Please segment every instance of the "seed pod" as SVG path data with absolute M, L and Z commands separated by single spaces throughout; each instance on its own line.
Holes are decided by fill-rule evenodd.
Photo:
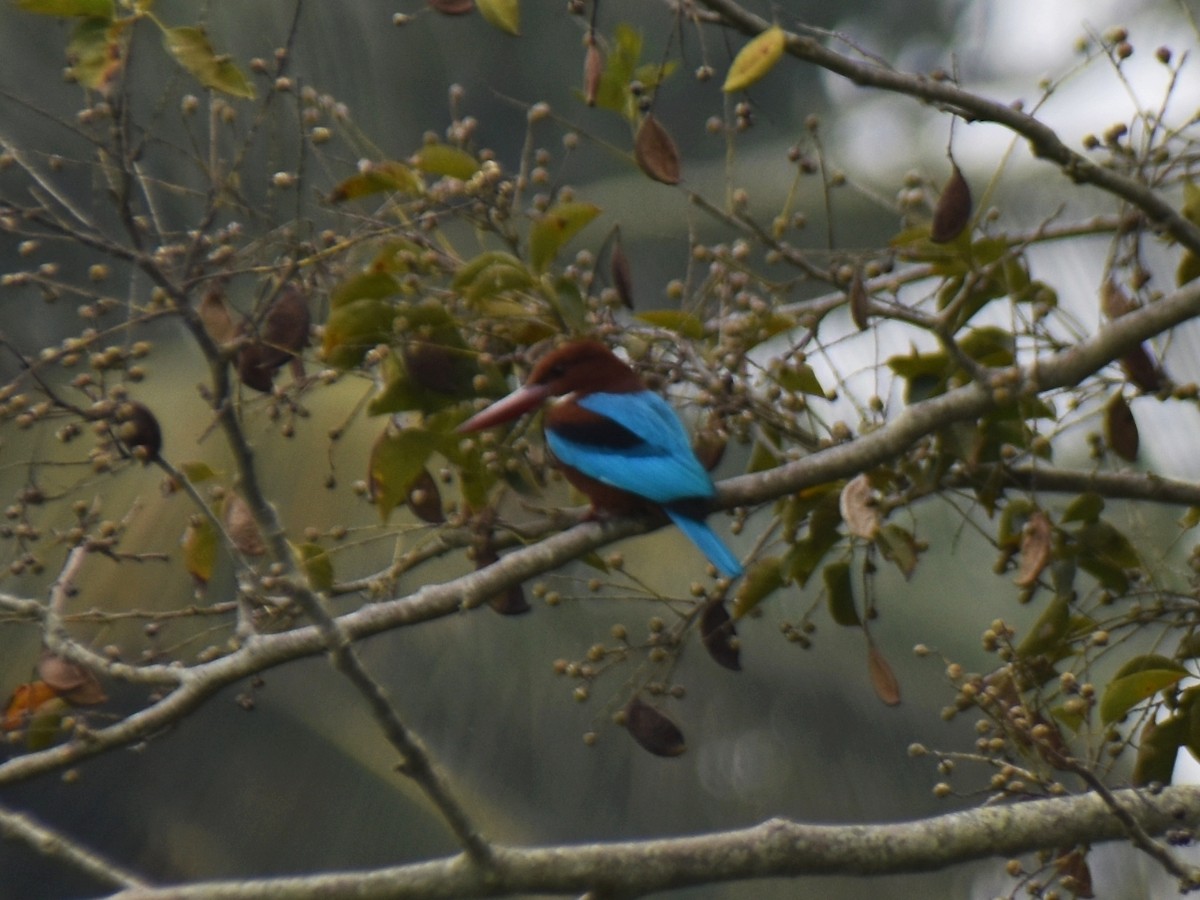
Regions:
M 935 207 L 930 237 L 934 243 L 948 243 L 958 237 L 970 223 L 972 208 L 972 199 L 969 185 L 956 164 L 952 163 L 952 173 L 943 190 Z
M 132 454 L 146 464 L 158 456 L 162 446 L 162 438 L 161 429 L 155 415 L 143 404 L 136 401 L 129 401 L 122 404 L 116 411 L 117 428 L 116 435 Z
M 647 114 L 638 129 L 635 139 L 635 158 L 642 171 L 652 179 L 668 185 L 678 184 L 681 179 L 680 157 L 675 142 L 664 126 L 651 114 Z
M 700 631 L 703 643 L 712 658 L 722 667 L 735 671 L 741 671 L 739 648 L 737 634 L 731 618 L 722 601 L 718 600 L 708 604 L 701 615 L 700 624 Z
M 686 749 L 683 734 L 676 724 L 659 710 L 645 703 L 638 697 L 634 697 L 625 708 L 625 727 L 642 748 L 655 755 L 665 757 L 674 757 L 682 754 Z

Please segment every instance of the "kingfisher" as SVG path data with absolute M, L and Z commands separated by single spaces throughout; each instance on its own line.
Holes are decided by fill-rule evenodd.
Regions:
M 540 358 L 521 387 L 465 421 L 458 430 L 465 433 L 486 429 L 516 418 L 550 400 L 543 422 L 546 443 L 567 480 L 591 500 L 594 511 L 629 515 L 655 508 L 661 509 L 725 576 L 737 579 L 744 571 L 739 561 L 705 521 L 715 494 L 713 482 L 693 451 L 686 430 L 672 407 L 658 394 L 648 389 L 637 373 L 606 346 L 596 340 L 577 340 L 560 346 Z

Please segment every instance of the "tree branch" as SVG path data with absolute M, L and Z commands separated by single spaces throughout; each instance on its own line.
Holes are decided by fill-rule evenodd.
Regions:
M 1149 187 L 1110 168 L 1099 165 L 1067 147 L 1054 130 L 1017 106 L 994 101 L 964 90 L 950 82 L 912 73 L 902 73 L 874 62 L 863 62 L 830 50 L 811 37 L 788 34 L 786 48 L 789 54 L 843 76 L 855 84 L 902 94 L 952 109 L 967 120 L 994 122 L 1027 139 L 1035 156 L 1055 163 L 1072 182 L 1092 184 L 1138 208 L 1192 252 L 1200 254 L 1200 229 Z M 772 23 L 750 12 L 732 0 L 699 0 L 702 4 L 720 15 L 726 24 L 747 35 L 755 35 L 771 27 Z
M 936 870 L 973 860 L 1014 856 L 1055 845 L 1093 844 L 1127 838 L 1126 826 L 1097 794 L 985 807 L 909 822 L 874 825 L 805 825 L 778 818 L 747 829 L 682 838 L 526 849 L 495 847 L 494 865 L 484 872 L 461 856 L 430 862 L 365 872 L 231 882 L 210 882 L 170 888 L 125 890 L 110 900 L 297 900 L 333 896 L 427 900 L 524 894 L 579 894 L 587 891 L 633 896 L 694 885 L 757 879 L 825 875 L 880 876 Z M 1200 824 L 1200 786 L 1170 787 L 1156 795 L 1128 790 L 1115 792 L 1116 803 L 1147 833 L 1155 835 Z

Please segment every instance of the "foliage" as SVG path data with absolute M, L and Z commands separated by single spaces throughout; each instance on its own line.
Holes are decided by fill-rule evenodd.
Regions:
M 669 124 L 697 112 L 670 107 L 685 56 L 673 46 L 651 62 L 647 34 L 630 23 L 603 23 L 600 2 L 568 4 L 581 33 L 579 108 L 526 104 L 523 150 L 511 161 L 484 145 L 461 92 L 453 89 L 446 131 L 391 148 L 293 70 L 290 43 L 269 59 L 234 60 L 201 23 L 167 24 L 152 2 L 17 0 L 22 12 L 70 20 L 63 47 L 82 104 L 74 123 L 61 122 L 71 153 L 8 143 L 0 160 L 0 227 L 18 265 L 1 277 L 4 309 L 40 308 L 62 333 L 37 345 L 0 331 L 9 371 L 0 392 L 0 441 L 24 456 L 1 530 L 7 560 L 0 622 L 38 635 L 29 682 L 8 685 L 0 784 L 12 784 L 148 738 L 229 684 L 306 655 L 330 652 L 478 871 L 488 873 L 495 852 L 463 810 L 431 753 L 391 707 L 355 652 L 358 639 L 486 605 L 510 616 L 531 610 L 523 585 L 551 606 L 565 599 L 539 579 L 577 560 L 592 568 L 573 595 L 635 597 L 646 611 L 644 631 L 620 624 L 554 665 L 584 704 L 603 686 L 620 697 L 609 727 L 623 727 L 645 751 L 670 758 L 689 750 L 680 655 L 698 644 L 733 678 L 753 650 L 738 627 L 770 613 L 787 641 L 809 648 L 828 624 L 863 634 L 863 673 L 884 705 L 903 695 L 876 623 L 894 612 L 879 584 L 891 573 L 919 584 L 931 542 L 955 540 L 923 529 L 924 511 L 941 505 L 990 542 L 1014 600 L 1038 611 L 1024 630 L 998 609 L 982 634 L 991 669 L 977 672 L 919 646 L 947 670 L 946 718 L 974 717 L 974 747 L 912 751 L 937 760 L 936 794 L 993 804 L 1093 792 L 1119 813 L 1114 788 L 1169 784 L 1179 750 L 1200 756 L 1197 607 L 1189 574 L 1163 570 L 1161 557 L 1111 511 L 1117 500 L 1200 508 L 1200 490 L 1156 472 L 1139 436 L 1139 410 L 1196 406 L 1197 385 L 1173 380 L 1168 367 L 1172 330 L 1200 311 L 1194 123 L 1163 120 L 1185 56 L 1160 48 L 1168 95 L 1073 151 L 1035 114 L 974 94 L 947 72 L 908 75 L 786 20 L 770 24 L 726 0 L 703 0 L 677 26 L 731 44 L 730 57 L 695 70 L 702 83 L 727 70 L 704 115 L 728 148 L 728 191 L 713 200 Z M 699 456 L 728 474 L 715 501 L 741 540 L 748 573 L 734 584 L 711 570 L 683 591 L 664 590 L 606 544 L 658 526 L 652 517 L 586 523 L 570 504 L 534 427 L 467 438 L 455 431 L 484 398 L 499 398 L 555 340 L 599 335 L 681 403 L 691 401 Z M 986 203 L 1011 176 L 998 156 L 986 174 L 951 159 L 937 178 L 904 175 L 881 210 L 891 239 L 866 249 L 816 237 L 796 202 L 799 185 L 817 182 L 831 224 L 844 194 L 868 183 L 838 170 L 816 115 L 786 156 L 791 193 L 753 208 L 733 160 L 756 136 L 752 97 L 781 70 L 806 64 L 942 108 L 949 141 L 956 120 L 997 122 L 1061 178 L 1098 187 L 1111 204 L 1104 214 L 1030 222 Z M 615 153 L 647 191 L 676 192 L 705 218 L 660 309 L 630 263 L 601 185 L 571 185 L 569 159 L 604 145 L 583 122 L 614 121 L 627 137 Z M 363 523 L 288 521 L 271 495 L 254 436 L 265 430 L 291 440 L 305 458 L 329 456 L 326 488 L 372 508 Z M 97 557 L 194 584 L 205 604 L 134 612 L 142 631 L 120 629 L 128 610 L 72 602 Z M 1040 251 L 1099 235 L 1110 243 L 1094 331 L 1039 270 Z M 208 372 L 196 395 L 224 449 L 219 459 L 181 447 L 178 417 L 149 390 L 176 354 L 196 354 Z M 1017 850 L 1040 852 L 1008 866 L 1017 884 L 1047 883 L 1089 897 L 1088 839 L 1065 844 L 1044 831 Z M 179 550 L 163 559 L 114 485 L 152 470 L 183 524 Z M 478 20 L 522 41 L 519 0 L 431 1 L 423 15 Z M 1131 38 L 1120 28 L 1091 37 L 1079 61 L 1124 82 Z M 1184 882 L 1193 875 L 1132 818 L 1120 832 Z M 372 436 L 348 489 L 331 461 L 351 428 Z M 304 423 L 320 403 L 346 404 L 346 418 L 323 438 Z M 113 683 L 152 691 L 133 716 L 108 705 Z M 1166 252 L 1178 283 L 1164 287 L 1146 259 Z M 391 562 L 364 568 L 355 550 L 383 542 Z M 153 97 L 139 79 L 165 65 L 173 74 Z M 179 642 L 163 647 L 152 638 L 169 619 Z M 1083 430 L 1091 455 L 1081 467 L 1071 442 Z M 101 876 L 119 886 L 137 882 L 113 864 Z M 51 314 L 71 301 L 82 325 Z M 397 14 L 406 41 L 421 17 Z

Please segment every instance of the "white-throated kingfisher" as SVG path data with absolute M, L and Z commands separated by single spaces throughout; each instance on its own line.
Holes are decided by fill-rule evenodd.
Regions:
M 553 398 L 544 415 L 545 440 L 565 478 L 591 500 L 594 510 L 628 514 L 654 507 L 660 508 L 726 577 L 736 578 L 743 573 L 742 565 L 705 521 L 716 489 L 693 451 L 684 427 L 669 403 L 646 387 L 637 373 L 602 344 L 593 340 L 578 340 L 553 349 L 536 363 L 524 385 L 462 423 L 459 432 L 479 431 L 512 420 Z

